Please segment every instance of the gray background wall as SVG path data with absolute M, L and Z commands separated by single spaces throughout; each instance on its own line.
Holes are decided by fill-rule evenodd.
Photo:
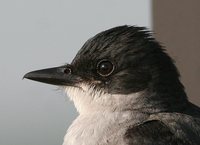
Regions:
M 200 106 L 200 84 L 199 86 L 200 78 L 200 0 L 190 0 L 192 1 L 186 0 L 153 0 L 153 28 L 157 39 L 162 42 L 163 45 L 166 46 L 167 51 L 175 60 L 182 77 L 181 79 L 185 86 L 190 101 Z
M 114 26 L 126 24 L 137 25 L 151 27 L 151 0 L 128 0 L 124 1 L 116 0 L 103 0 L 99 1 L 89 0 L 80 1 L 72 0 L 17 0 L 1 0 L 0 3 L 0 145 L 58 145 L 62 144 L 64 134 L 69 125 L 77 114 L 72 103 L 68 101 L 67 97 L 61 91 L 57 90 L 57 87 L 26 80 L 22 80 L 23 75 L 27 72 L 32 70 L 61 65 L 72 60 L 76 53 L 86 40 L 95 34 L 101 31 Z

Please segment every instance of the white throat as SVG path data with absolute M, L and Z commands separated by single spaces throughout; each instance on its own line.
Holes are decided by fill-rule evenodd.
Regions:
M 90 86 L 82 83 L 77 86 L 79 87 L 67 87 L 66 86 L 65 91 L 69 97 L 74 103 L 75 106 L 77 110 L 80 114 L 85 114 L 94 112 L 105 111 L 116 111 L 129 110 L 134 106 L 132 105 L 136 105 L 137 100 L 142 94 L 143 96 L 144 92 L 139 92 L 126 95 L 122 94 L 109 94 L 99 90 L 95 89 L 94 90 L 94 86 Z

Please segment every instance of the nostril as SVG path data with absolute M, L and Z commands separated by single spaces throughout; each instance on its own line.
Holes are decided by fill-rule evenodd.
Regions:
M 71 68 L 67 67 L 66 69 L 65 67 L 64 73 L 67 74 L 71 74 Z

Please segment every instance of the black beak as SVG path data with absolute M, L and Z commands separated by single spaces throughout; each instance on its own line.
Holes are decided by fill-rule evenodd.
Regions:
M 23 78 L 24 78 L 40 82 L 55 85 L 73 86 L 75 86 L 73 85 L 81 81 L 80 77 L 77 76 L 72 74 L 72 70 L 69 65 L 65 65 L 67 66 L 62 66 L 58 67 L 50 68 L 39 70 L 33 71 L 26 74 L 25 74 Z

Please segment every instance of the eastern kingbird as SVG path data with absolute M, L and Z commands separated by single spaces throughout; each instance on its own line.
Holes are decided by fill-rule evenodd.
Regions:
M 102 32 L 89 39 L 83 46 L 77 54 L 71 63 L 63 66 L 34 71 L 26 74 L 24 78 L 50 84 L 57 85 L 63 87 L 65 91 L 73 102 L 79 113 L 79 115 L 69 128 L 65 136 L 63 145 L 200 145 L 200 108 L 189 102 L 183 86 L 179 78 L 179 74 L 173 61 L 158 42 L 154 39 L 149 31 L 145 27 L 128 26 L 126 25 L 113 28 Z

